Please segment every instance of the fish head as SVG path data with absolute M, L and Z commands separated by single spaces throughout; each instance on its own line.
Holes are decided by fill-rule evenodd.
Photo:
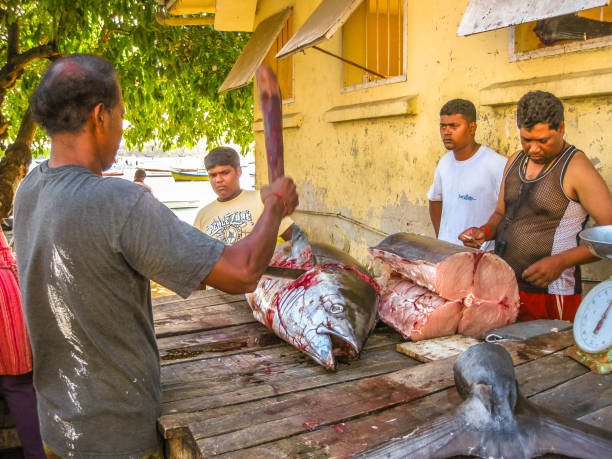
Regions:
M 337 358 L 353 358 L 357 356 L 375 324 L 378 295 L 374 288 L 351 269 L 341 265 L 318 265 L 288 286 L 279 301 L 279 309 L 282 313 L 284 325 L 298 330 L 302 337 L 298 347 L 327 369 L 335 369 Z
M 518 401 L 519 393 L 512 359 L 508 351 L 499 345 L 490 343 L 480 343 L 470 347 L 458 358 L 454 365 L 453 370 L 457 391 L 464 400 L 474 397 L 480 400 L 492 415 L 504 418 L 510 418 Z

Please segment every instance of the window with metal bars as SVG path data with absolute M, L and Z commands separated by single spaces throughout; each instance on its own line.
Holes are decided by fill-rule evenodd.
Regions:
M 343 42 L 343 87 L 348 87 L 368 85 L 372 82 L 384 80 L 396 81 L 394 77 L 405 76 L 405 66 L 406 0 L 365 0 L 353 13 L 344 25 L 342 34 Z
M 530 22 L 515 26 L 514 39 L 514 49 L 515 53 L 527 52 L 540 49 L 583 42 L 604 37 L 612 36 L 612 5 L 585 10 L 577 13 Z
M 283 101 L 293 100 L 293 56 L 281 59 L 275 57 L 279 50 L 286 44 L 293 34 L 293 16 L 290 15 L 284 25 L 263 61 L 263 63 L 269 66 L 275 73 L 277 77 Z

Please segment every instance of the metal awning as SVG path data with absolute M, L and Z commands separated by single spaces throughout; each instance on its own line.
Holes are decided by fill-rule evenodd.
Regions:
M 531 0 L 470 0 L 457 32 L 457 36 L 464 36 L 511 26 L 515 25 L 569 14 L 584 10 L 608 5 L 610 0 L 557 0 L 553 1 Z
M 284 58 L 306 48 L 311 47 L 322 41 L 329 39 L 348 19 L 357 7 L 361 4 L 363 0 L 323 0 L 313 13 L 295 34 L 276 55 L 277 58 Z
M 250 82 L 257 68 L 261 63 L 279 34 L 292 11 L 291 7 L 269 17 L 260 23 L 255 30 L 218 91 L 223 92 L 243 86 Z

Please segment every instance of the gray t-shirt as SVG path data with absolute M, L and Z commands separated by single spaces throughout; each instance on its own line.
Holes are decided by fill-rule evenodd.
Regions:
M 149 278 L 185 297 L 206 277 L 221 255 L 225 245 L 178 219 L 145 188 L 125 180 L 98 176 L 81 166 L 64 166 L 50 169 L 45 161 L 27 176 L 18 189 L 14 210 L 14 234 L 23 302 L 34 355 L 34 376 L 43 441 L 61 457 L 89 458 L 98 457 L 129 458 L 152 454 L 157 448 L 156 421 L 160 413 L 160 380 L 159 357 L 153 327 Z

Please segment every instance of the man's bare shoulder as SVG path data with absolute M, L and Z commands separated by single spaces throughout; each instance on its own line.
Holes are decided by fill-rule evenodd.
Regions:
M 577 183 L 588 178 L 596 175 L 599 176 L 599 172 L 595 168 L 591 161 L 583 151 L 579 150 L 578 149 L 569 161 L 566 168 L 565 178 L 573 183 Z
M 576 199 L 577 195 L 584 193 L 584 189 L 592 188 L 597 189 L 596 184 L 603 182 L 603 178 L 596 169 L 591 161 L 583 151 L 578 150 L 568 162 L 564 178 L 564 188 L 568 196 L 573 199 Z

